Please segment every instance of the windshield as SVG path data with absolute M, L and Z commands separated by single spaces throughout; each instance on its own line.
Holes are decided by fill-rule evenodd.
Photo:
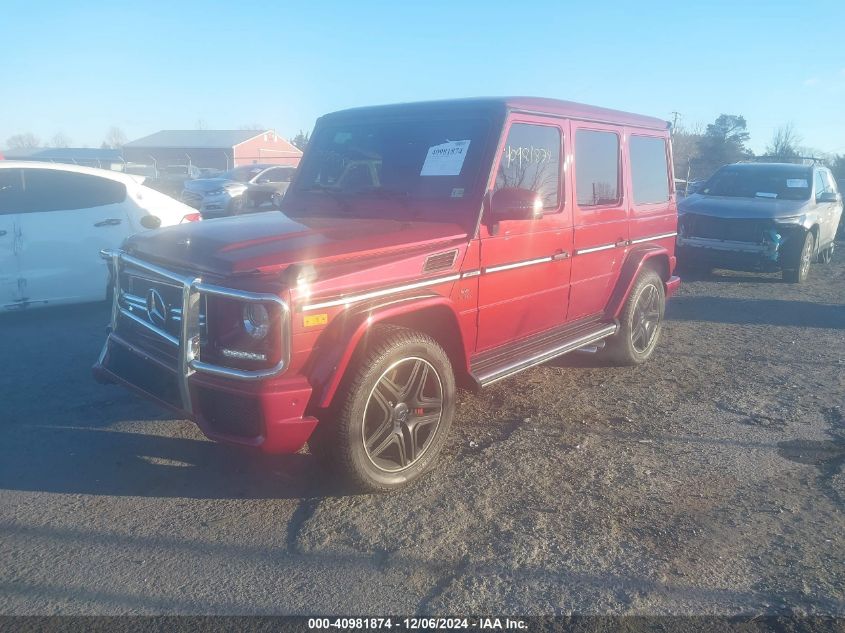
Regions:
M 245 183 L 248 182 L 266 168 L 265 166 L 257 167 L 259 166 L 241 166 L 243 167 L 238 167 L 225 172 L 219 176 L 227 179 Z
M 700 188 L 699 193 L 706 195 L 751 198 L 793 200 L 805 200 L 810 197 L 811 187 L 811 172 L 807 167 L 762 166 L 722 167 Z
M 356 122 L 318 128 L 300 167 L 300 172 L 293 186 L 293 193 L 322 195 L 335 201 L 334 208 L 342 207 L 345 212 L 355 212 L 367 205 L 356 202 L 364 199 L 371 209 L 373 199 L 396 199 L 404 202 L 390 205 L 394 209 L 423 216 L 448 207 L 454 212 L 454 206 L 464 204 L 477 190 L 484 146 L 490 126 L 489 120 L 478 118 L 428 119 Z

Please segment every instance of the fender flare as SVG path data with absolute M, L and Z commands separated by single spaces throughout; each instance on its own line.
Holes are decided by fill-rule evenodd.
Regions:
M 657 264 L 658 271 L 663 281 L 667 296 L 671 295 L 677 283 L 671 274 L 675 267 L 675 257 L 664 246 L 648 245 L 631 250 L 628 254 L 622 266 L 620 274 L 606 310 L 606 314 L 613 319 L 617 319 L 621 313 L 631 289 L 642 271 L 648 264 Z
M 308 370 L 309 381 L 315 391 L 314 404 L 323 410 L 331 405 L 340 383 L 348 368 L 358 347 L 365 339 L 373 326 L 386 321 L 411 316 L 425 310 L 441 310 L 452 320 L 453 332 L 458 338 L 458 344 L 446 349 L 454 365 L 456 374 L 468 374 L 468 358 L 457 314 L 452 303 L 447 297 L 439 295 L 428 295 L 395 299 L 386 303 L 357 306 L 337 316 L 322 335 L 319 343 L 320 353 L 314 355 L 315 362 Z

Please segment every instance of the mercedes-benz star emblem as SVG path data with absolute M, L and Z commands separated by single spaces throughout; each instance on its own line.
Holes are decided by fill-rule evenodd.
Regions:
M 167 322 L 168 310 L 166 303 L 160 293 L 154 287 L 147 292 L 146 301 L 146 310 L 149 321 L 154 325 L 163 329 Z

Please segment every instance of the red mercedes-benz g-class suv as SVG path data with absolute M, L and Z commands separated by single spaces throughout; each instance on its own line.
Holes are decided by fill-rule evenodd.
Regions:
M 658 119 L 567 102 L 534 98 L 489 98 L 358 108 L 321 117 L 280 210 L 167 228 L 131 237 L 119 251 L 104 253 L 111 265 L 114 290 L 110 332 L 94 371 L 101 380 L 123 384 L 193 420 L 213 440 L 256 447 L 268 453 L 296 452 L 305 445 L 358 485 L 371 490 L 395 489 L 421 476 L 442 449 L 454 415 L 457 387 L 479 388 L 573 350 L 592 346 L 614 362 L 633 365 L 649 358 L 658 342 L 666 297 L 676 290 L 674 246 L 677 220 L 668 123 Z

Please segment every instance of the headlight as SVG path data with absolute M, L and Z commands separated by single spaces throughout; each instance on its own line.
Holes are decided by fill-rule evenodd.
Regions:
M 791 216 L 777 217 L 773 218 L 775 223 L 782 224 L 803 225 L 804 219 L 804 215 L 797 215 Z
M 243 317 L 242 321 L 245 332 L 251 337 L 256 340 L 263 340 L 269 332 L 271 320 L 268 310 L 263 304 L 257 303 L 247 303 L 244 307 L 242 313 Z

